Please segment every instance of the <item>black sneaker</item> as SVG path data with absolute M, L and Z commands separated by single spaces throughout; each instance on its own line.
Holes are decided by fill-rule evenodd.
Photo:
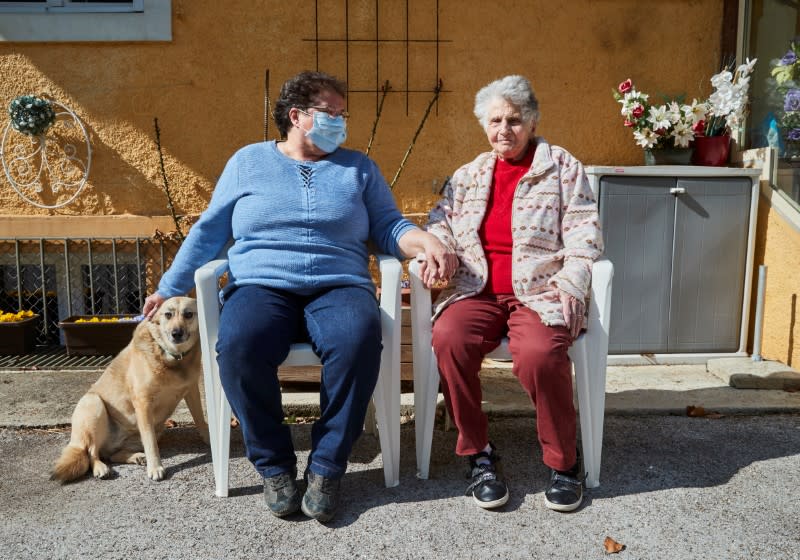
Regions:
M 580 463 L 576 463 L 574 467 L 567 471 L 558 471 L 551 469 L 550 481 L 544 495 L 546 507 L 552 510 L 563 512 L 569 512 L 575 510 L 581 505 L 583 497 L 583 482 L 580 472 Z
M 338 503 L 338 498 L 340 483 L 340 479 L 333 479 L 321 476 L 316 474 L 311 471 L 307 471 L 306 475 L 307 483 L 307 489 L 303 497 L 301 507 L 304 514 L 311 518 L 323 523 L 328 522 L 334 517 Z
M 509 496 L 508 488 L 500 477 L 498 463 L 500 459 L 493 444 L 491 444 L 491 453 L 481 452 L 469 457 L 469 470 L 466 476 L 472 480 L 464 495 L 471 495 L 478 506 L 487 509 L 497 508 L 507 503 Z M 489 463 L 476 461 L 481 458 L 488 459 Z
M 283 517 L 296 512 L 300 509 L 301 495 L 299 491 L 295 480 L 296 476 L 296 471 L 282 473 L 264 479 L 264 500 L 270 512 L 277 517 Z

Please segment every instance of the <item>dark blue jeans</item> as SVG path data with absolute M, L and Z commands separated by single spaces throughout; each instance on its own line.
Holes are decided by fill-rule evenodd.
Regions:
M 308 463 L 310 471 L 322 476 L 339 479 L 345 472 L 352 446 L 361 434 L 368 404 L 377 382 L 382 345 L 379 307 L 375 294 L 363 287 L 337 287 L 306 296 L 260 286 L 243 286 L 229 294 L 222 308 L 217 353 L 222 386 L 242 429 L 247 456 L 261 476 L 268 477 L 295 469 L 296 459 L 289 427 L 285 424 L 277 368 L 286 359 L 291 344 L 301 340 L 310 341 L 323 366 L 320 389 L 321 417 L 312 426 L 312 448 Z

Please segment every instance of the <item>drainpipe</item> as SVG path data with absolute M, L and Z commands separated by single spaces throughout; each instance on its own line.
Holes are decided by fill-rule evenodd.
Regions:
M 762 361 L 761 352 L 762 337 L 763 315 L 764 295 L 767 267 L 766 265 L 760 265 L 759 270 L 757 291 L 756 312 L 754 330 L 754 344 L 753 348 L 752 361 L 757 362 Z

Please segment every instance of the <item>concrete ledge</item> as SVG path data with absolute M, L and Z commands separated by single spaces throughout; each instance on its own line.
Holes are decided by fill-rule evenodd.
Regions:
M 726 358 L 710 360 L 706 363 L 708 371 L 732 387 L 740 389 L 800 390 L 800 372 L 791 367 L 776 361 L 761 361 L 755 362 L 750 358 Z

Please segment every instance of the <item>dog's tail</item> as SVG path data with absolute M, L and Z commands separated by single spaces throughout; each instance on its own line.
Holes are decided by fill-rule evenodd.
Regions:
M 90 469 L 90 457 L 86 448 L 70 444 L 64 448 L 60 457 L 56 462 L 51 472 L 50 479 L 65 482 L 77 479 L 85 474 Z

